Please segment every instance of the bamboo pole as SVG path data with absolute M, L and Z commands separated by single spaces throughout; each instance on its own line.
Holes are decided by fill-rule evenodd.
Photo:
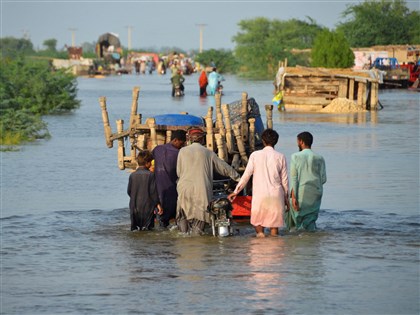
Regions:
M 124 143 L 124 138 L 122 137 L 118 139 L 118 163 L 119 169 L 123 170 L 125 169 L 124 158 L 125 154 Z M 122 120 L 118 120 L 116 121 L 117 127 L 117 132 L 119 133 L 123 132 L 123 127 L 124 121 Z
M 248 94 L 245 92 L 242 93 L 242 97 L 241 104 L 242 104 L 241 109 L 241 131 L 243 142 L 247 142 L 248 140 L 248 123 L 247 119 L 248 107 L 247 102 Z
M 233 126 L 233 128 L 234 132 L 238 149 L 240 154 L 243 165 L 246 166 L 247 162 L 248 162 L 248 158 L 246 154 L 246 151 L 242 135 L 241 134 L 241 126 L 240 128 L 239 124 L 237 124 Z
M 146 145 L 146 141 L 145 136 L 144 134 L 141 134 L 137 136 L 137 144 L 136 146 L 138 150 L 144 150 L 144 149 Z
M 171 136 L 172 132 L 171 130 L 167 130 L 166 133 L 166 143 L 169 143 L 171 140 Z
M 267 120 L 266 122 L 267 128 L 272 129 L 273 129 L 273 122 L 272 118 L 273 114 L 273 105 L 265 105 L 266 115 Z
M 100 97 L 99 99 L 102 115 L 104 130 L 105 137 L 106 143 L 109 148 L 112 148 L 113 146 L 113 141 L 110 140 L 111 135 L 112 133 L 110 125 L 109 120 L 106 103 L 106 97 Z
M 228 153 L 231 154 L 233 153 L 234 149 L 233 139 L 232 134 L 232 130 L 230 118 L 229 109 L 229 105 L 227 104 L 223 104 L 222 107 L 223 114 L 225 122 L 225 134 L 227 149 Z
M 209 107 L 207 115 L 205 119 L 206 123 L 206 145 L 209 150 L 214 151 L 213 129 L 213 107 Z
M 338 97 L 341 98 L 347 98 L 348 86 L 348 82 L 346 79 L 345 81 L 341 81 L 339 82 L 338 93 Z
M 131 147 L 130 150 L 130 157 L 131 162 L 135 162 L 136 160 L 136 145 L 135 130 L 135 126 L 139 118 L 137 113 L 138 109 L 138 107 L 139 87 L 134 87 L 132 93 L 132 102 L 130 118 L 129 127 L 130 134 L 129 135 Z
M 150 150 L 153 150 L 157 145 L 157 138 L 156 127 L 156 123 L 154 118 L 148 118 L 146 122 L 148 125 L 150 129 L 151 148 Z
M 226 155 L 224 143 L 223 138 L 218 132 L 216 135 L 215 133 L 215 138 L 218 150 L 218 154 L 219 158 L 225 161 L 227 161 L 227 155 Z
M 221 104 L 216 102 L 216 126 L 219 130 L 219 133 L 223 136 L 221 137 L 225 137 L 225 130 L 223 121 L 223 117 L 221 109 Z M 215 94 L 218 95 L 219 95 L 219 101 L 220 99 L 220 94 Z
M 130 135 L 130 145 L 131 143 L 130 152 L 130 160 L 132 163 L 136 161 L 136 141 L 137 141 L 135 136 L 133 134 L 132 138 Z
M 378 106 L 378 83 L 374 82 L 372 82 L 371 85 L 371 101 L 370 99 L 371 106 L 371 110 L 376 111 Z
M 363 89 L 362 101 L 362 105 L 365 110 L 367 109 L 367 82 L 365 83 L 363 83 L 364 88 Z
M 350 100 L 354 100 L 354 89 L 355 81 L 354 79 L 350 79 L 349 82 L 349 92 L 348 92 L 349 94 L 348 99 Z
M 220 93 L 216 93 L 214 96 L 215 98 L 216 112 L 217 114 L 217 108 L 221 109 L 220 108 L 221 104 L 221 95 Z
M 251 154 L 254 150 L 255 152 L 255 118 L 251 118 L 248 120 L 250 125 L 249 132 L 249 140 L 250 152 Z
M 138 87 L 134 87 L 132 93 L 132 102 L 130 118 L 129 130 L 131 130 L 133 129 L 136 122 L 137 118 L 136 119 L 138 108 L 138 101 L 140 88 Z
M 362 106 L 362 96 L 363 92 L 362 91 L 363 87 L 361 82 L 358 82 L 357 85 L 357 104 L 358 106 Z

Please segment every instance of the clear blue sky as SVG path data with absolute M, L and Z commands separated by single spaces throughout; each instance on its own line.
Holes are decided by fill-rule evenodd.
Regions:
M 123 1 L 86 1 L 74 0 L 70 1 L 60 0 L 1 0 L 1 37 L 11 36 L 21 38 L 26 33 L 36 48 L 43 49 L 43 40 L 54 38 L 58 40 L 57 48 L 61 49 L 66 44 L 70 46 L 74 35 L 76 46 L 86 42 L 95 42 L 102 33 L 110 32 L 118 34 L 123 45 L 128 47 L 128 26 L 131 27 L 132 48 L 144 48 L 177 47 L 187 50 L 199 48 L 199 28 L 197 24 L 207 24 L 203 29 L 203 49 L 230 49 L 235 48 L 231 38 L 239 32 L 238 24 L 240 20 L 262 17 L 284 20 L 295 18 L 303 20 L 308 16 L 312 18 L 319 24 L 333 29 L 341 19 L 341 14 L 349 4 L 356 4 L 361 1 L 345 1 L 341 0 L 329 1 L 310 0 L 300 1 L 200 1 Z M 407 1 L 407 6 L 412 10 L 419 10 L 419 0 Z

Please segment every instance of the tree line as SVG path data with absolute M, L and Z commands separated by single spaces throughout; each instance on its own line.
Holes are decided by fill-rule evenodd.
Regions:
M 249 20 L 243 20 L 238 23 L 239 31 L 232 40 L 236 44 L 234 50 L 230 52 L 231 58 L 227 68 L 228 72 L 237 72 L 241 75 L 256 78 L 264 78 L 271 79 L 277 70 L 279 61 L 287 58 L 290 66 L 298 65 L 333 68 L 345 68 L 352 67 L 354 62 L 354 55 L 350 47 L 369 47 L 377 45 L 420 44 L 420 14 L 418 10 L 414 11 L 409 10 L 404 0 L 368 0 L 362 3 L 349 5 L 342 14 L 343 21 L 333 30 L 320 26 L 316 21 L 309 17 L 305 20 L 294 19 L 283 21 L 276 19 L 272 20 L 262 17 Z M 204 52 L 197 57 L 203 62 L 218 59 L 223 63 L 223 57 L 228 53 L 224 50 L 219 58 L 213 53 Z M 298 54 L 295 49 L 301 50 Z

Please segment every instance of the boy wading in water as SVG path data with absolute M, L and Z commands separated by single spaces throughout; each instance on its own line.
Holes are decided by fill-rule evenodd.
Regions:
M 138 169 L 130 175 L 127 190 L 127 192 L 130 197 L 129 208 L 130 206 L 131 231 L 138 230 L 149 230 L 154 228 L 155 210 L 156 208 L 159 215 L 163 215 L 163 210 L 160 204 L 158 193 L 156 188 L 155 177 L 154 173 L 149 170 L 152 164 L 153 157 L 150 151 L 140 151 L 137 157 Z

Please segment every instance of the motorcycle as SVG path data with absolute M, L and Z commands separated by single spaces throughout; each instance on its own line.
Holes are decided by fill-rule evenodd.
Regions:
M 180 85 L 175 85 L 174 88 L 174 96 L 179 97 L 184 95 L 184 92 L 182 90 Z
M 229 186 L 230 180 L 215 180 L 213 184 L 213 198 L 217 198 L 211 201 L 207 209 L 210 214 L 212 232 L 214 236 L 224 237 L 228 236 L 233 235 L 232 220 L 233 219 L 232 212 L 233 208 L 231 202 L 227 198 L 227 193 Z

